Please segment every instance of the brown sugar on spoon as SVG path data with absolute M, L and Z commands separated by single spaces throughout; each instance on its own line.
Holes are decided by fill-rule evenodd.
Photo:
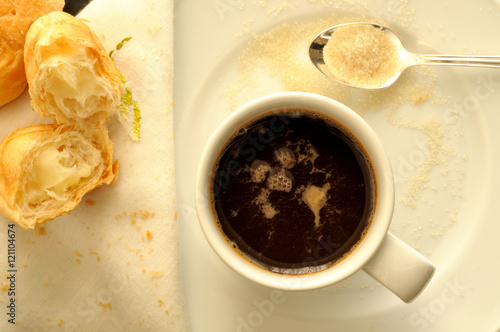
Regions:
M 323 51 L 325 63 L 330 72 L 331 76 L 342 82 L 355 86 L 369 88 L 376 87 L 382 85 L 397 73 L 400 67 L 399 60 L 399 55 L 396 47 L 392 41 L 381 30 L 370 25 L 358 24 L 360 25 L 347 25 L 338 27 L 332 35 L 330 40 L 326 45 Z

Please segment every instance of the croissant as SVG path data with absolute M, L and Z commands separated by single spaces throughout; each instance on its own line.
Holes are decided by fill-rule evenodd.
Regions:
M 105 123 L 119 109 L 124 88 L 121 75 L 97 37 L 86 24 L 84 20 L 63 12 L 53 12 L 41 17 L 31 25 L 26 37 L 24 52 L 25 67 L 32 107 L 42 116 L 54 117 L 57 123 L 67 123 L 83 121 L 99 123 Z
M 108 137 L 108 133 L 106 127 L 80 128 L 74 125 L 58 124 L 42 124 L 19 129 L 4 139 L 0 145 L 0 210 L 6 217 L 27 229 L 32 229 L 39 225 L 56 217 L 67 213 L 78 205 L 84 194 L 101 185 L 113 182 L 117 173 L 118 162 L 112 163 L 112 143 Z
M 41 16 L 53 11 L 61 11 L 65 5 L 65 0 L 2 0 L 0 3 L 0 106 L 4 105 L 18 97 L 24 91 L 27 82 L 24 69 L 23 52 L 26 34 L 31 24 Z

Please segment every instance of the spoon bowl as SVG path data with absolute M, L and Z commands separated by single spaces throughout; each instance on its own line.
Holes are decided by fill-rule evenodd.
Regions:
M 412 66 L 425 64 L 428 65 L 456 65 L 481 67 L 500 68 L 500 57 L 496 56 L 477 56 L 443 55 L 415 54 L 406 50 L 398 36 L 389 28 L 381 24 L 362 22 L 354 22 L 333 26 L 323 31 L 316 36 L 310 45 L 309 50 L 309 55 L 312 63 L 322 73 L 329 78 L 335 81 L 348 86 L 367 89 L 381 89 L 386 88 L 393 84 L 400 76 L 403 71 Z M 380 30 L 392 43 L 396 50 L 398 65 L 398 70 L 391 76 L 382 83 L 375 86 L 371 85 L 364 85 L 349 83 L 334 76 L 326 63 L 323 50 L 334 34 L 339 28 L 350 25 L 368 25 Z

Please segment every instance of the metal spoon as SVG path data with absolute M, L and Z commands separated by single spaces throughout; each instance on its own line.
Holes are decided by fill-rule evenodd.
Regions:
M 498 68 L 500 68 L 500 56 L 476 56 L 444 55 L 418 54 L 411 53 L 405 49 L 400 40 L 392 30 L 385 26 L 379 24 L 362 22 L 351 23 L 343 24 L 328 28 L 316 36 L 312 42 L 309 49 L 309 55 L 312 62 L 324 75 L 340 83 L 350 86 L 369 89 L 379 89 L 388 87 L 395 82 L 406 68 L 416 65 L 453 65 Z M 379 86 L 375 87 L 354 86 L 339 80 L 331 76 L 324 60 L 323 53 L 323 49 L 337 28 L 347 25 L 353 25 L 358 24 L 370 25 L 383 31 L 393 42 L 396 47 L 399 54 L 400 69 L 395 75 Z

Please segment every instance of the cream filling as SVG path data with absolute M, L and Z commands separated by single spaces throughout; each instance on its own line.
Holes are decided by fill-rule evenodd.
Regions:
M 50 88 L 60 109 L 66 109 L 68 106 L 64 104 L 65 101 L 72 100 L 76 101 L 81 111 L 92 105 L 88 104 L 91 98 L 106 97 L 106 92 L 104 88 L 101 84 L 96 83 L 101 81 L 90 68 L 82 67 L 78 68 L 77 66 L 64 63 L 51 68 L 50 83 Z
M 36 202 L 45 200 L 53 197 L 64 196 L 68 191 L 68 189 L 79 184 L 81 179 L 89 177 L 92 173 L 94 167 L 84 162 L 73 163 L 70 167 L 68 161 L 73 159 L 68 151 L 64 149 L 60 151 L 54 146 L 50 146 L 42 151 L 33 161 L 33 167 L 30 173 L 30 178 L 26 186 L 26 195 L 29 202 Z

